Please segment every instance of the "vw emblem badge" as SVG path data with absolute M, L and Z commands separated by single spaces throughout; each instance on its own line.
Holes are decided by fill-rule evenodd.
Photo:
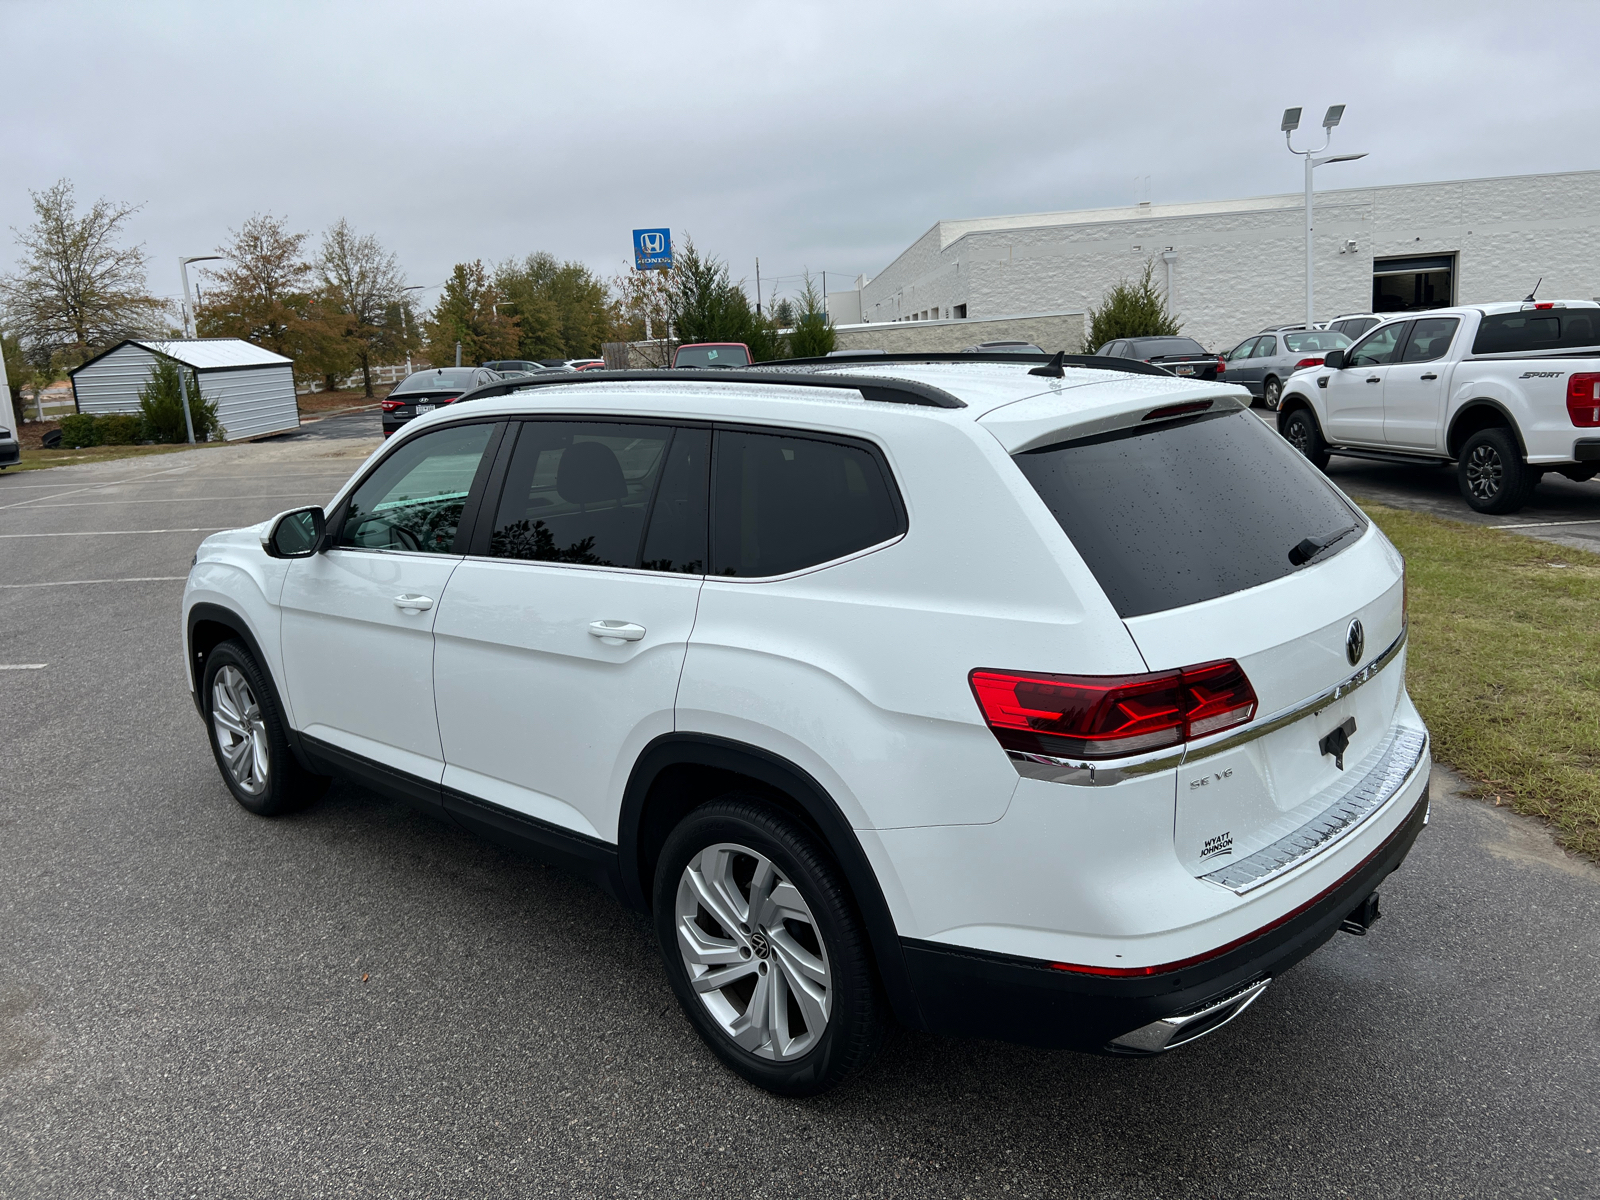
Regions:
M 1359 663 L 1363 655 L 1365 642 L 1363 625 L 1359 619 L 1353 619 L 1348 627 L 1345 642 L 1345 648 L 1348 661 L 1353 667 Z

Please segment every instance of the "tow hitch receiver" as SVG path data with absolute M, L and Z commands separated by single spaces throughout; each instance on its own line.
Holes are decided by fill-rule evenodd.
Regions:
M 1358 936 L 1365 936 L 1375 922 L 1381 918 L 1379 892 L 1373 892 L 1345 917 L 1340 927 L 1342 931 Z

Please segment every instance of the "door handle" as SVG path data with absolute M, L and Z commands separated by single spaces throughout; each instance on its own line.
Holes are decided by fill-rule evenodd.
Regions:
M 1369 384 L 1374 384 L 1382 382 L 1381 377 L 1375 376 L 1370 376 L 1366 378 L 1365 382 Z
M 1429 372 L 1420 376 L 1420 379 L 1426 381 L 1438 379 L 1437 373 Z
M 429 597 L 413 594 L 407 594 L 394 597 L 393 604 L 402 611 L 417 612 L 433 608 L 434 600 Z
M 613 645 L 642 640 L 645 636 L 646 630 L 643 626 L 633 623 L 618 621 L 594 621 L 589 624 L 588 629 L 589 634 Z

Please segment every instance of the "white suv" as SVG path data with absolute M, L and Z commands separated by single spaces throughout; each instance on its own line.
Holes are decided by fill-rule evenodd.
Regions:
M 224 781 L 241 804 L 266 816 L 306 801 L 336 772 L 580 872 L 653 918 L 670 977 L 690 1021 L 728 1066 L 773 1092 L 816 1093 L 866 1064 L 890 1015 L 912 1028 L 1134 1054 L 1162 1051 L 1221 1025 L 1342 926 L 1362 933 L 1376 916 L 1376 886 L 1402 860 L 1427 818 L 1428 736 L 1404 689 L 1404 565 L 1380 530 L 1249 410 L 1243 389 L 1174 378 L 1145 364 L 954 355 L 907 361 L 825 360 L 785 371 L 630 373 L 503 381 L 405 426 L 331 501 L 204 541 L 184 592 L 184 656 Z

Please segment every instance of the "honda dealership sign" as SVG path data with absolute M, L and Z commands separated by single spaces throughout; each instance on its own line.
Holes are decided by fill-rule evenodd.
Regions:
M 651 229 L 637 229 L 633 231 L 633 238 L 636 270 L 663 270 L 672 268 L 672 256 L 670 230 L 665 228 Z

